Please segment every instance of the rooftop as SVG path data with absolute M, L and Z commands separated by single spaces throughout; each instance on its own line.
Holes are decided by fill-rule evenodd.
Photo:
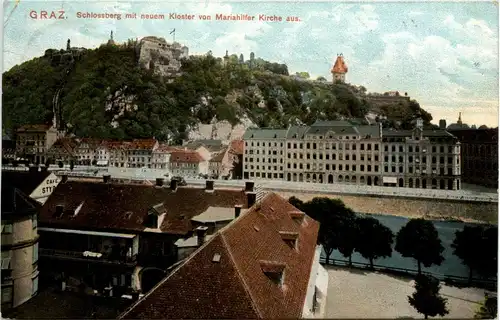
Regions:
M 45 172 L 39 171 L 35 172 L 23 171 L 18 171 L 2 170 L 1 179 L 2 189 L 10 186 L 18 189 L 24 193 L 29 196 L 51 173 L 47 171 Z
M 243 188 L 236 190 L 224 190 L 215 188 L 214 192 L 207 193 L 203 188 L 196 188 L 178 187 L 175 192 L 167 188 L 136 184 L 123 184 L 105 183 L 101 181 L 77 181 L 69 180 L 65 182 L 61 182 L 46 201 L 40 212 L 40 224 L 45 227 L 52 227 L 93 230 L 99 230 L 106 229 L 111 232 L 140 232 L 145 231 L 145 220 L 149 211 L 156 205 L 162 204 L 166 210 L 166 215 L 158 231 L 174 234 L 186 234 L 192 230 L 190 219 L 205 212 L 209 207 L 218 208 L 232 208 L 236 205 L 242 205 L 246 208 L 247 200 Z M 64 214 L 60 218 L 55 215 L 57 205 L 62 205 Z M 72 215 L 79 206 L 81 206 L 76 215 Z
M 259 203 L 217 233 L 147 294 L 121 315 L 120 319 L 141 318 L 219 318 L 297 318 L 301 317 L 316 246 L 319 224 L 304 214 L 304 221 L 300 222 L 295 221 L 290 213 L 298 211 L 287 200 L 271 192 Z M 297 249 L 291 248 L 279 233 L 283 232 L 297 232 L 298 238 Z M 273 273 L 279 273 L 281 277 L 281 284 L 274 281 Z
M 45 132 L 49 130 L 52 126 L 47 124 L 36 124 L 34 125 L 24 125 L 19 128 L 18 128 L 17 132 L 21 133 L 28 132 Z
M 199 163 L 205 160 L 203 158 L 198 152 L 195 151 L 189 150 L 175 150 L 175 149 L 171 151 L 171 153 L 170 162 L 191 163 Z
M 230 152 L 234 153 L 232 154 L 242 155 L 244 150 L 244 141 L 242 140 L 232 140 L 230 144 Z
M 348 68 L 345 62 L 342 54 L 340 55 L 338 55 L 335 62 L 333 67 L 331 71 L 333 73 L 346 73 L 348 72 Z
M 222 208 L 209 207 L 207 210 L 193 218 L 192 220 L 198 222 L 203 223 L 207 223 L 223 221 L 229 221 L 233 220 L 235 215 L 234 208 Z M 242 210 L 241 213 L 245 213 L 245 210 Z

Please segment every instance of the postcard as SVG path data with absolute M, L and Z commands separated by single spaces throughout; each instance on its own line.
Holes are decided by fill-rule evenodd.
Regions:
M 498 2 L 488 1 L 356 1 L 84 1 L 14 1 L 3 2 L 2 142 L 2 315 L 11 318 L 141 318 L 413 318 L 417 317 L 496 318 L 498 236 L 498 140 L 499 102 Z

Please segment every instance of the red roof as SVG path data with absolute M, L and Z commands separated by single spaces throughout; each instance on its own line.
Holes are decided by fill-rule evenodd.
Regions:
M 242 205 L 246 207 L 247 199 L 243 190 L 221 190 L 216 187 L 214 193 L 207 193 L 203 188 L 190 188 L 178 187 L 177 191 L 173 192 L 168 188 L 160 188 L 144 185 L 134 185 L 85 181 L 76 181 L 70 180 L 65 183 L 60 183 L 44 204 L 39 216 L 39 220 L 42 225 L 62 228 L 100 230 L 131 231 L 141 231 L 145 229 L 144 221 L 150 208 L 162 202 L 168 213 L 160 227 L 163 232 L 175 234 L 185 234 L 192 230 L 190 219 L 204 212 L 210 207 L 219 207 L 232 208 L 236 205 Z M 63 205 L 65 213 L 62 218 L 55 217 L 56 205 Z M 71 216 L 75 209 L 84 203 L 76 216 Z
M 308 283 L 315 252 L 319 224 L 307 215 L 301 225 L 292 218 L 291 213 L 298 210 L 280 196 L 271 193 L 232 223 L 218 232 L 167 277 L 141 299 L 122 314 L 120 319 L 199 318 L 237 319 L 242 318 L 301 318 L 308 287 Z M 283 239 L 280 232 L 298 232 L 298 249 L 293 249 Z M 284 272 L 283 285 L 277 284 L 265 274 L 271 272 Z M 220 259 L 215 263 L 215 256 Z
M 17 132 L 45 132 L 49 130 L 52 126 L 51 125 L 43 124 L 36 124 L 34 125 L 24 125 L 17 129 Z
M 220 152 L 215 155 L 211 160 L 210 158 L 210 162 L 214 163 L 218 162 L 222 162 L 226 154 L 227 150 L 227 147 Z
M 233 153 L 238 155 L 242 155 L 244 150 L 244 141 L 242 140 L 232 140 L 230 146 L 232 154 Z
M 348 68 L 346 64 L 342 55 L 338 55 L 334 65 L 331 71 L 333 73 L 346 73 L 348 72 Z
M 171 152 L 170 162 L 177 163 L 199 163 L 205 160 L 202 157 L 198 152 L 189 150 L 180 150 L 176 149 Z

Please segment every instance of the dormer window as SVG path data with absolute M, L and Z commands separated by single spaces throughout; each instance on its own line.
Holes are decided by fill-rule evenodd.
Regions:
M 299 211 L 292 211 L 291 213 L 290 211 L 290 216 L 294 222 L 296 222 L 300 227 L 304 221 L 305 215 L 303 212 Z
M 270 261 L 265 261 L 261 260 L 260 263 L 261 269 L 266 277 L 274 283 L 280 286 L 281 287 L 284 283 L 284 273 L 286 265 L 283 263 L 276 262 Z
M 298 240 L 299 234 L 296 232 L 283 232 L 281 231 L 279 232 L 282 239 L 289 247 L 296 250 L 298 248 L 297 243 L 298 245 Z
M 163 221 L 163 219 L 166 213 L 166 210 L 163 204 L 164 203 L 161 203 L 154 206 L 148 211 L 148 215 L 145 220 L 144 222 L 146 227 L 150 228 L 159 229 Z

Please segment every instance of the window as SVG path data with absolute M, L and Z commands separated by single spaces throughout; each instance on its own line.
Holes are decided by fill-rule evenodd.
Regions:
M 12 287 L 5 287 L 3 288 L 2 289 L 2 303 L 12 302 Z
M 35 295 L 38 291 L 38 279 L 39 281 L 38 275 L 36 278 L 32 279 L 32 294 Z
M 38 260 L 38 248 L 39 244 L 38 242 L 33 246 L 32 257 L 32 262 L 33 264 L 37 262 Z
M 12 232 L 12 228 L 13 228 L 12 224 L 2 224 L 2 233 L 5 234 L 11 234 Z

